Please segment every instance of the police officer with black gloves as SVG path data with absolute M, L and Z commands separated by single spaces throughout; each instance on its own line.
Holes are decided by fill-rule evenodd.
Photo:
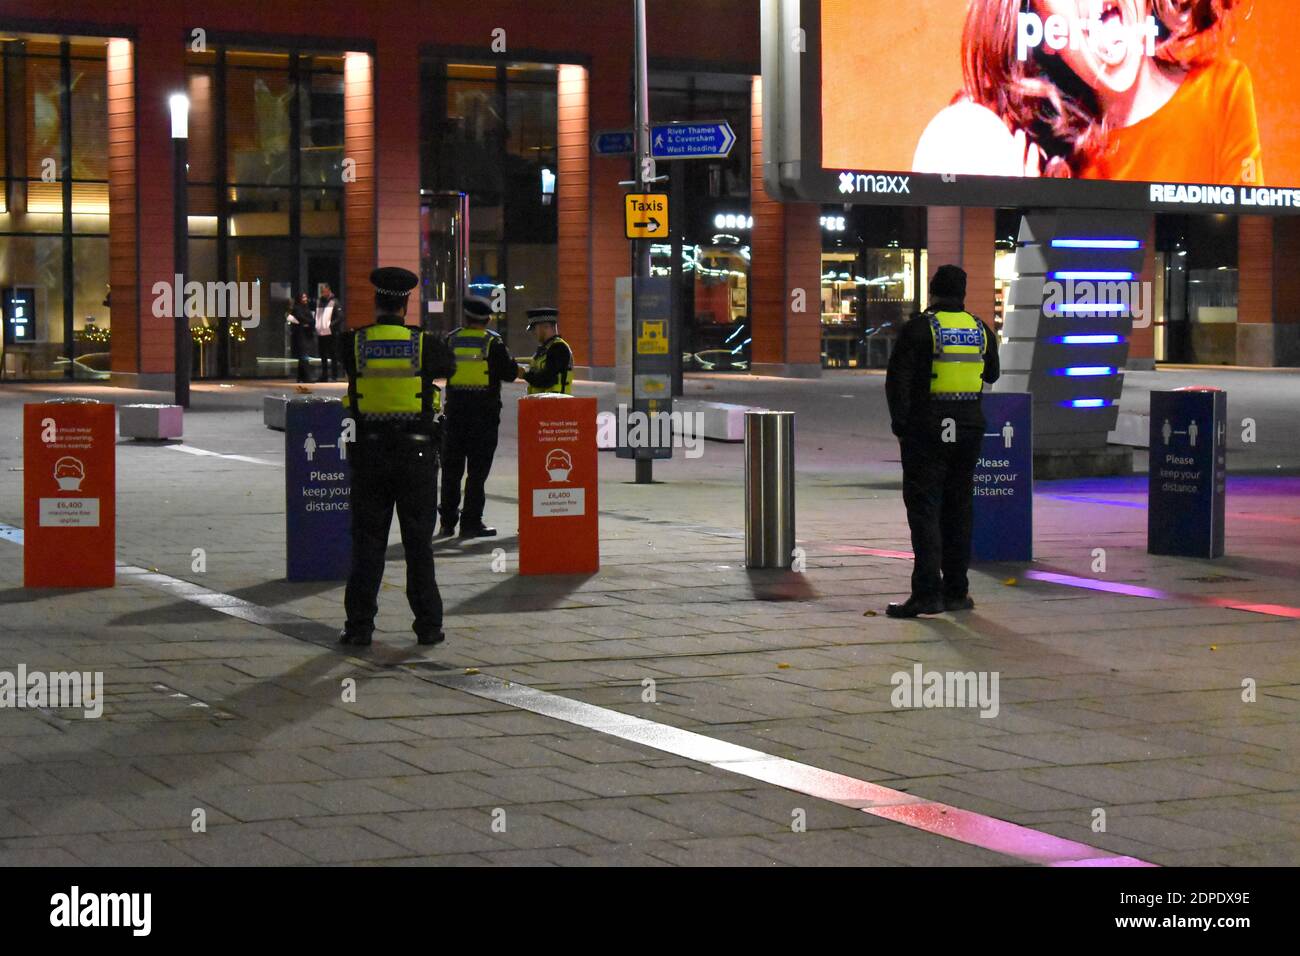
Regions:
M 342 334 L 339 350 L 348 379 L 345 412 L 355 420 L 357 439 L 351 457 L 352 566 L 345 593 L 346 624 L 340 642 L 360 647 L 371 643 L 392 517 L 396 509 L 407 568 L 407 598 L 415 618 L 413 626 L 419 645 L 442 643 L 443 607 L 435 576 L 432 544 L 437 508 L 440 392 L 433 380 L 449 378 L 455 371 L 455 358 L 440 337 L 406 325 L 408 296 L 420 281 L 414 273 L 400 267 L 374 269 L 369 278 L 376 290 L 376 323 Z
M 500 335 L 486 327 L 493 314 L 490 302 L 482 297 L 468 297 L 463 306 L 464 324 L 447 335 L 447 343 L 456 357 L 456 370 L 447 383 L 440 512 L 441 519 L 440 537 L 453 536 L 459 518 L 461 538 L 495 537 L 496 529 L 484 525 L 485 485 L 497 447 L 501 408 L 501 383 L 515 381 L 518 376 L 518 367 Z M 461 484 L 466 468 L 464 510 L 460 512 Z
M 527 394 L 549 393 L 572 394 L 572 380 L 573 356 L 571 348 L 558 334 L 558 309 L 548 307 L 528 310 L 527 330 L 535 330 L 539 345 L 529 365 L 523 372 L 523 377 L 528 384 Z
M 964 308 L 967 275 L 956 265 L 942 265 L 930 282 L 930 309 L 915 316 L 902 327 L 887 370 L 886 389 L 893 433 L 899 438 L 903 471 L 903 494 L 915 557 L 910 596 L 904 603 L 889 603 L 887 615 L 900 618 L 973 608 L 967 573 L 970 563 L 974 473 L 986 424 L 980 403 L 983 383 L 995 383 L 1000 373 L 996 333 Z

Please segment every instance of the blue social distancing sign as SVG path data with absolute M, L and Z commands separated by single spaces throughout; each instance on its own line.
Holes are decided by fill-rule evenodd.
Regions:
M 1151 392 L 1150 398 L 1148 552 L 1153 554 L 1211 558 L 1223 556 L 1226 495 L 1226 393 L 1218 389 L 1198 388 Z
M 1033 491 L 1032 394 L 1009 393 L 986 393 L 982 399 L 986 428 L 975 473 L 972 557 L 974 561 L 1030 561 L 1033 555 Z
M 356 428 L 338 400 L 294 399 L 286 407 L 286 499 L 287 579 L 291 581 L 344 580 L 348 576 L 351 559 L 351 475 L 349 457 Z

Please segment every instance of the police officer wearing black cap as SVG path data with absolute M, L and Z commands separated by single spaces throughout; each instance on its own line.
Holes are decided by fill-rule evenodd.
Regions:
M 444 640 L 442 602 L 436 582 L 432 546 L 437 507 L 440 393 L 433 380 L 449 378 L 455 371 L 455 358 L 440 337 L 406 325 L 407 302 L 420 279 L 407 269 L 391 267 L 373 270 L 369 279 L 376 289 L 376 319 L 373 325 L 344 333 L 339 350 L 349 382 L 344 408 L 356 422 L 357 439 L 351 459 L 352 566 L 345 593 L 346 624 L 340 642 L 349 645 L 370 645 L 392 519 L 395 508 L 407 565 L 407 598 L 415 618 L 413 627 L 420 645 L 433 645 Z
M 456 357 L 456 370 L 447 383 L 447 393 L 440 509 L 441 519 L 440 536 L 453 536 L 459 518 L 462 538 L 490 537 L 496 535 L 496 529 L 484 525 L 485 485 L 497 447 L 501 408 L 501 382 L 514 382 L 518 376 L 518 367 L 500 335 L 486 327 L 493 314 L 490 302 L 483 297 L 468 297 L 463 305 L 464 324 L 448 334 L 447 343 Z M 461 485 L 466 469 L 464 511 L 460 511 Z
M 548 307 L 528 310 L 527 330 L 535 330 L 539 345 L 529 365 L 523 372 L 523 377 L 528 384 L 528 394 L 549 393 L 572 394 L 573 353 L 570 346 L 558 334 L 558 309 Z
M 890 603 L 887 615 L 904 618 L 973 608 L 968 579 L 971 545 L 974 473 L 986 424 L 980 403 L 983 383 L 993 384 L 1000 375 L 997 335 L 964 308 L 967 274 L 955 265 L 942 265 L 936 272 L 930 284 L 931 306 L 902 326 L 887 369 L 886 390 L 893 432 L 899 438 L 903 473 L 903 494 L 915 557 L 910 596 L 904 603 Z

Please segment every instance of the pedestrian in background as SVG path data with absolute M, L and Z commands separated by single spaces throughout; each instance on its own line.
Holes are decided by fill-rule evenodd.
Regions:
M 291 306 L 285 318 L 291 329 L 291 346 L 293 355 L 297 362 L 297 381 L 302 384 L 309 381 L 310 360 L 316 338 L 314 317 L 306 292 L 301 292 Z
M 315 330 L 318 341 L 321 364 L 321 381 L 333 382 L 338 378 L 340 358 L 336 345 L 346 328 L 342 308 L 328 283 L 323 283 L 315 311 L 314 320 Z
M 972 531 L 974 473 L 986 427 L 980 400 L 983 384 L 996 382 L 1000 373 L 996 333 L 964 308 L 967 274 L 956 265 L 942 265 L 930 283 L 930 307 L 903 325 L 887 369 L 886 390 L 893 433 L 899 438 L 903 473 L 903 495 L 915 554 L 910 596 L 905 602 L 888 604 L 887 615 L 901 618 L 974 608 L 968 581 Z

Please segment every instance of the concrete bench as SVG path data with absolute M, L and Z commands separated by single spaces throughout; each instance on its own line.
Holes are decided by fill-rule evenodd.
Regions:
M 286 426 L 287 405 L 290 399 L 289 395 L 265 395 L 263 399 L 263 419 L 266 427 L 273 430 L 284 431 Z
M 183 435 L 183 410 L 181 406 L 161 404 L 137 404 L 121 406 L 118 410 L 118 426 L 120 437 L 135 439 L 180 439 Z
M 673 412 L 679 421 L 692 415 L 690 427 L 693 433 L 700 433 L 706 439 L 724 442 L 744 442 L 745 412 L 764 410 L 758 407 L 690 399 L 678 399 L 673 401 Z M 616 448 L 618 420 L 616 412 L 607 411 L 598 413 L 597 420 L 598 449 L 603 450 Z
M 761 407 L 688 399 L 683 399 L 674 403 L 674 410 L 679 410 L 684 414 L 699 414 L 703 429 L 703 436 L 707 439 L 725 442 L 743 442 L 745 435 L 745 413 L 751 411 L 762 411 Z
M 1149 447 L 1150 431 L 1150 415 L 1146 412 L 1130 412 L 1120 411 L 1117 417 L 1116 427 L 1108 433 L 1107 439 L 1110 444 L 1144 448 Z

